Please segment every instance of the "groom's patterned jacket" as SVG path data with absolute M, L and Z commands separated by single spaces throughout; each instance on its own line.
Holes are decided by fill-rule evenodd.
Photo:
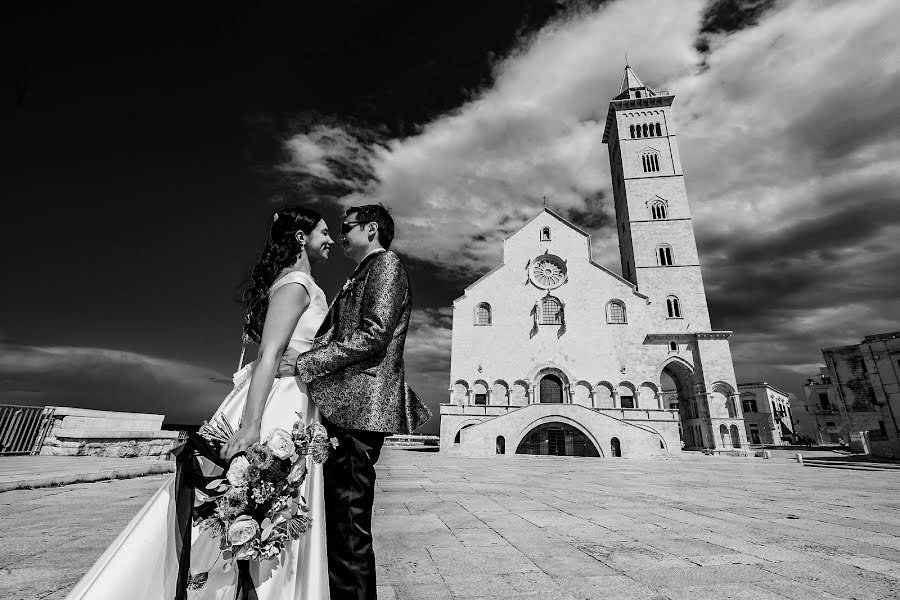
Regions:
M 337 298 L 311 349 L 297 358 L 296 375 L 308 385 L 310 396 L 328 420 L 342 428 L 377 432 L 410 433 L 430 418 L 431 412 L 405 382 L 403 352 L 411 311 L 411 297 L 407 272 L 394 252 L 386 251 L 368 256 L 357 268 Z

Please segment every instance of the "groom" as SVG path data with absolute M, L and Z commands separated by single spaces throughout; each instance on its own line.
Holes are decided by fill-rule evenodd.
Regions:
M 408 276 L 397 255 L 388 249 L 394 236 L 394 223 L 388 211 L 380 204 L 349 208 L 341 227 L 340 241 L 347 256 L 357 262 L 357 266 L 337 297 L 311 350 L 301 355 L 289 350 L 283 355 L 278 376 L 295 376 L 307 383 L 310 396 L 319 408 L 330 436 L 337 438 L 339 445 L 324 466 L 326 529 L 331 600 L 374 600 L 376 596 L 375 562 L 371 526 L 374 495 L 375 468 L 385 437 L 393 433 L 411 433 L 431 416 L 430 411 L 404 382 L 403 353 L 411 309 L 411 300 Z

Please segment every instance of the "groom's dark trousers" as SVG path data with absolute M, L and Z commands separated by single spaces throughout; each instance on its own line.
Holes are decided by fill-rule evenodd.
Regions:
M 376 474 L 374 466 L 379 457 L 386 434 L 382 433 L 343 429 L 327 422 L 325 424 L 330 436 L 338 439 L 338 446 L 323 468 L 325 493 L 326 532 L 331 600 L 376 600 L 376 572 L 372 538 L 372 515 Z

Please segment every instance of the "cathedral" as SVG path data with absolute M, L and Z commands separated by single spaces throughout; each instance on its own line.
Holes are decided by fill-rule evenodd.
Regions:
M 591 236 L 546 207 L 503 242 L 503 263 L 467 287 L 453 305 L 450 400 L 441 406 L 441 451 L 466 455 L 527 454 L 603 457 L 643 457 L 700 448 L 719 453 L 746 446 L 746 435 L 728 340 L 732 332 L 712 330 L 672 114 L 673 95 L 648 88 L 627 65 L 619 93 L 610 103 L 602 142 L 608 144 L 622 276 L 591 260 Z

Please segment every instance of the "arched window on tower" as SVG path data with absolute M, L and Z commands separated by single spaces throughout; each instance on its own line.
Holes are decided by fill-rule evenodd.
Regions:
M 669 342 L 669 351 L 672 352 L 678 352 L 678 343 L 673 340 Z
M 642 125 L 643 138 L 644 137 L 648 137 L 648 126 L 646 123 Z
M 550 241 L 551 239 L 551 231 L 549 227 L 544 227 L 541 229 L 540 236 L 540 241 Z
M 631 125 L 630 126 L 630 132 L 631 138 L 635 138 L 635 125 L 633 124 Z
M 651 218 L 654 220 L 662 220 L 667 219 L 667 212 L 665 203 L 659 200 L 657 200 L 650 204 Z
M 607 305 L 607 323 L 612 324 L 626 324 L 626 312 L 624 303 L 619 300 L 611 300 Z
M 659 172 L 659 153 L 655 150 L 648 149 L 641 153 L 643 172 Z
M 490 326 L 492 323 L 492 311 L 490 303 L 481 303 L 476 306 L 474 324 L 477 326 Z
M 666 301 L 667 313 L 667 318 L 682 318 L 680 303 L 679 299 L 676 296 L 672 295 L 667 297 Z
M 660 123 L 658 121 L 655 125 L 656 135 L 658 136 L 662 136 L 662 132 Z
M 659 266 L 671 266 L 674 264 L 672 254 L 672 250 L 670 246 L 666 244 L 664 244 L 657 247 L 657 258 Z
M 561 325 L 563 322 L 563 307 L 559 299 L 548 295 L 541 300 L 540 313 L 540 324 L 545 325 Z

